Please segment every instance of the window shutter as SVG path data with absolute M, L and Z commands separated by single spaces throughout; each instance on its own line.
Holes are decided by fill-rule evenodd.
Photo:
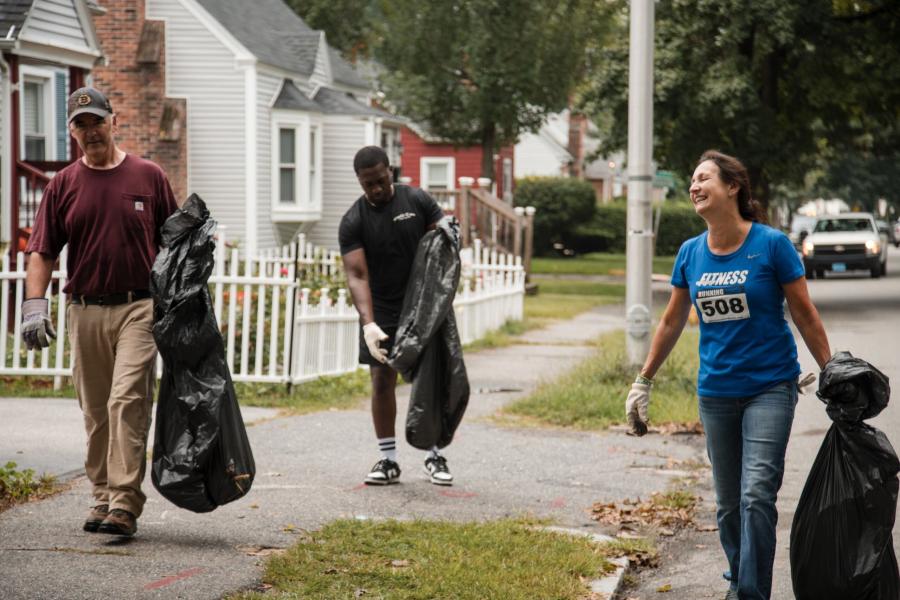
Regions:
M 63 161 L 68 160 L 68 136 L 66 116 L 67 96 L 67 74 L 60 72 L 56 72 L 55 78 L 56 142 L 56 148 L 57 160 Z

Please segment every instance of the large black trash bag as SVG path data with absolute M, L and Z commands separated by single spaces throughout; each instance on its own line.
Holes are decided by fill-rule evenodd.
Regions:
M 893 548 L 892 532 L 898 495 L 898 457 L 884 433 L 864 423 L 862 419 L 874 417 L 887 406 L 890 395 L 889 379 L 869 363 L 840 351 L 827 364 L 820 377 L 818 396 L 827 406 L 827 412 L 834 422 L 827 433 L 807 480 L 792 524 L 790 551 L 793 588 L 797 600 L 900 600 L 900 576 Z
M 200 197 L 193 193 L 182 207 L 165 222 L 162 231 L 162 247 L 151 272 L 151 290 L 154 301 L 153 335 L 163 360 L 163 370 L 158 398 L 152 467 L 152 482 L 158 491 L 177 506 L 197 512 L 207 512 L 243 496 L 249 491 L 255 474 L 255 465 L 226 360 L 224 344 L 216 322 L 207 283 L 213 268 L 214 232 L 216 225 Z
M 436 229 L 425 234 L 418 246 L 393 347 L 388 361 L 412 386 L 406 424 L 406 439 L 411 445 L 422 450 L 449 445 L 466 409 L 469 397 L 469 384 L 453 309 L 453 304 L 460 277 L 459 242 L 459 224 L 447 216 L 439 222 Z

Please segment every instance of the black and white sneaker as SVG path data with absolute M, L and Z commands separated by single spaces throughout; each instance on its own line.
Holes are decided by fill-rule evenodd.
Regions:
M 427 457 L 424 464 L 424 470 L 433 484 L 447 486 L 452 485 L 453 477 L 448 468 L 446 458 L 441 455 Z
M 365 478 L 365 484 L 372 485 L 385 485 L 397 483 L 401 472 L 399 465 L 395 462 L 387 458 L 383 458 L 374 465 L 371 471 Z

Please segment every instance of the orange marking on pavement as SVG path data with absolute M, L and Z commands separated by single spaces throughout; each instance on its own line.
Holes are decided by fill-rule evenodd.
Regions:
M 561 508 L 565 507 L 567 503 L 565 498 L 563 497 L 557 497 L 551 501 L 551 506 L 555 508 Z
M 203 572 L 204 568 L 193 568 L 159 580 L 148 584 L 144 586 L 144 590 L 152 590 L 164 587 L 178 581 L 192 577 Z
M 364 489 L 368 487 L 365 483 L 361 483 L 349 489 L 348 491 L 358 491 Z

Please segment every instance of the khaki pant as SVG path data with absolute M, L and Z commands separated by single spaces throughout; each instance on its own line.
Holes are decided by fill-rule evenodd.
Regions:
M 156 346 L 151 333 L 153 304 L 150 298 L 126 304 L 111 306 L 101 306 L 70 304 L 68 310 L 69 337 L 72 350 L 74 382 L 79 403 L 84 415 L 87 443 L 86 473 L 93 485 L 93 495 L 97 504 L 109 504 L 111 509 L 124 509 L 140 517 L 146 498 L 140 488 L 145 474 L 147 437 L 149 432 L 155 377 Z

